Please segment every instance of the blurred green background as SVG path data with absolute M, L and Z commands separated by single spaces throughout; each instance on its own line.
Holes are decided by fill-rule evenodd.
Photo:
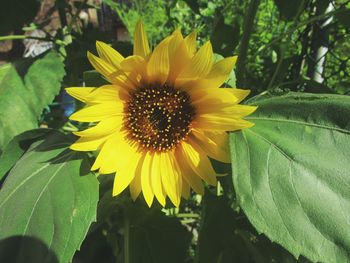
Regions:
M 346 94 L 350 92 L 349 60 L 350 46 L 349 28 L 350 24 L 349 1 L 343 0 L 332 1 L 328 0 L 298 0 L 294 1 L 274 0 L 251 1 L 235 0 L 222 0 L 206 1 L 202 0 L 172 1 L 155 0 L 145 1 L 140 0 L 126 1 L 119 0 L 85 1 L 48 0 L 39 2 L 35 0 L 18 1 L 6 1 L 2 8 L 0 32 L 2 39 L 8 34 L 23 36 L 26 41 L 0 41 L 0 63 L 16 60 L 24 56 L 31 57 L 43 51 L 45 46 L 40 39 L 49 40 L 53 48 L 59 49 L 65 58 L 66 75 L 64 86 L 79 85 L 82 81 L 84 71 L 91 68 L 86 59 L 86 50 L 94 50 L 94 40 L 102 40 L 112 44 L 126 55 L 130 54 L 131 48 L 129 42 L 132 38 L 135 22 L 142 17 L 152 46 L 179 27 L 185 35 L 197 30 L 199 44 L 210 39 L 216 53 L 224 56 L 239 55 L 239 60 L 236 70 L 238 87 L 252 89 L 254 94 L 265 91 L 272 92 L 296 91 L 319 92 Z

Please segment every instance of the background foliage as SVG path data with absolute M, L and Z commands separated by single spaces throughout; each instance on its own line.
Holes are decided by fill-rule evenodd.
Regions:
M 349 192 L 350 116 L 350 0 L 310 0 L 285 1 L 281 0 L 172 0 L 129 1 L 115 0 L 91 1 L 45 0 L 3 1 L 0 11 L 0 101 L 0 262 L 152 262 L 200 263 L 227 262 L 350 262 L 350 197 Z M 81 105 L 67 96 L 62 88 L 73 86 L 99 86 L 105 82 L 92 68 L 86 58 L 87 50 L 95 52 L 95 40 L 101 40 L 111 44 L 126 56 L 131 54 L 133 29 L 141 15 L 152 46 L 179 27 L 185 35 L 197 30 L 199 45 L 211 39 L 217 59 L 234 54 L 240 56 L 235 70 L 227 81 L 228 86 L 252 89 L 252 95 L 245 103 L 259 106 L 259 110 L 248 118 L 256 124 L 252 129 L 230 134 L 232 167 L 212 161 L 219 174 L 226 173 L 217 188 L 207 187 L 204 197 L 193 194 L 189 200 L 183 200 L 179 209 L 169 205 L 163 210 L 157 203 L 149 210 L 141 196 L 136 202 L 132 202 L 127 191 L 113 199 L 111 195 L 113 175 L 97 176 L 88 170 L 95 155 L 69 152 L 68 146 L 76 139 L 69 133 L 85 127 L 81 124 L 67 121 L 67 116 Z

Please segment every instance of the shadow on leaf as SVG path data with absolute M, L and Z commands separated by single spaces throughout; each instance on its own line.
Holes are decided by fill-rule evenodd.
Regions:
M 23 236 L 14 236 L 1 240 L 0 241 L 0 262 L 33 263 L 58 263 L 58 259 L 54 252 L 49 249 L 43 242 L 38 239 L 33 237 Z

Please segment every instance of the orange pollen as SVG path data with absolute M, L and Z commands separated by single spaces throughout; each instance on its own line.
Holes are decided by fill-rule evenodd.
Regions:
M 195 116 L 195 109 L 191 103 L 191 97 L 184 91 L 180 91 L 171 86 L 166 85 L 151 85 L 143 86 L 131 92 L 130 98 L 125 105 L 124 110 L 125 115 L 124 122 L 124 126 L 128 133 L 130 139 L 137 142 L 143 148 L 147 150 L 159 152 L 166 152 L 173 148 L 179 143 L 186 138 L 190 131 L 191 124 Z

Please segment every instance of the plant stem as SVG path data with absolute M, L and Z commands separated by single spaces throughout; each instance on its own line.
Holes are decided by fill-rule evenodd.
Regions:
M 272 88 L 275 81 L 280 71 L 280 67 L 281 68 L 284 57 L 284 51 L 285 47 L 283 46 L 281 46 L 280 49 L 280 56 L 278 61 L 277 64 L 275 71 L 268 85 L 267 90 L 270 90 Z
M 24 35 L 9 35 L 5 36 L 0 36 L 0 41 L 13 40 L 26 39 L 30 39 L 46 41 L 51 41 L 51 39 L 47 38 L 36 37 Z
M 124 210 L 124 263 L 130 263 L 130 244 L 129 240 L 130 236 L 130 224 L 127 212 L 128 211 Z
M 252 33 L 254 22 L 256 15 L 259 3 L 259 0 L 251 0 L 250 4 L 249 5 L 247 13 L 244 20 L 243 33 L 243 34 L 239 49 L 239 54 L 237 64 L 236 76 L 237 78 L 238 87 L 240 87 L 244 86 L 245 78 L 245 63 L 246 63 L 248 47 L 250 38 Z

